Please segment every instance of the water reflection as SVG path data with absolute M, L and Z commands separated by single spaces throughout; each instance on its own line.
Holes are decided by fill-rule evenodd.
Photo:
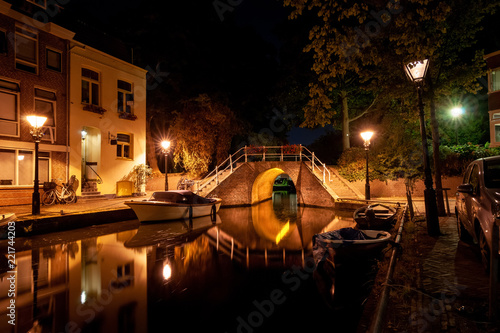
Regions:
M 179 323 L 187 330 L 244 331 L 243 319 L 250 329 L 257 328 L 247 319 L 261 306 L 273 305 L 272 315 L 264 316 L 258 331 L 294 329 L 301 323 L 314 326 L 320 316 L 332 316 L 331 310 L 322 301 L 313 279 L 310 264 L 313 235 L 325 229 L 354 225 L 349 212 L 342 216 L 332 210 L 296 206 L 296 196 L 292 194 L 276 193 L 273 199 L 253 207 L 221 209 L 215 222 L 208 219 L 195 219 L 191 221 L 139 225 L 138 221 L 133 221 L 18 240 L 16 244 L 16 327 L 0 320 L 0 332 L 27 332 L 33 325 L 35 318 L 49 332 L 154 332 L 167 330 L 171 325 Z M 8 273 L 0 278 L 0 315 L 5 318 L 7 314 L 9 282 Z M 275 290 L 281 292 L 278 303 L 266 303 L 276 295 Z M 1 240 L 0 247 L 6 253 L 7 243 Z

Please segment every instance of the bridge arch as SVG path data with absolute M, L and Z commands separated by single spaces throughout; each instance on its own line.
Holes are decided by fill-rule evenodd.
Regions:
M 272 168 L 262 172 L 258 174 L 254 181 L 252 186 L 251 201 L 251 205 L 253 205 L 272 198 L 273 186 L 274 180 L 280 175 L 286 172 L 280 168 Z

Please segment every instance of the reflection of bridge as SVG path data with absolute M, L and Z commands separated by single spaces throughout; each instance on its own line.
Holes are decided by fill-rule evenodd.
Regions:
M 222 198 L 224 206 L 239 206 L 252 205 L 270 199 L 272 195 L 273 182 L 280 174 L 288 174 L 295 184 L 298 204 L 306 206 L 332 207 L 336 199 L 341 197 L 338 193 L 342 191 L 342 197 L 364 198 L 361 194 L 338 175 L 335 170 L 331 170 L 315 156 L 314 152 L 310 152 L 307 148 L 300 145 L 290 146 L 256 147 L 243 147 L 234 154 L 230 156 L 206 177 L 197 183 L 197 193 L 206 196 L 213 195 Z

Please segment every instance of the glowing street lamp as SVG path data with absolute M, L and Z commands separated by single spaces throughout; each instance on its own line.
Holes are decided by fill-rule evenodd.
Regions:
M 47 119 L 47 117 L 33 115 L 25 117 L 31 126 L 30 134 L 31 134 L 35 143 L 35 170 L 34 189 L 32 197 L 32 215 L 40 215 L 40 204 L 39 181 L 39 171 L 38 167 L 39 163 L 39 143 L 43 135 L 42 127 Z
M 424 164 L 425 186 L 424 194 L 426 217 L 427 229 L 429 236 L 436 236 L 440 235 L 439 223 L 436 196 L 435 190 L 433 188 L 433 183 L 430 165 L 425 125 L 424 110 L 424 105 L 422 99 L 422 88 L 427 71 L 429 63 L 428 59 L 412 62 L 404 66 L 406 74 L 411 81 L 416 84 L 418 97 L 418 101 L 420 124 L 420 129 L 422 141 L 423 157 Z
M 170 141 L 165 140 L 161 142 L 161 148 L 164 155 L 165 161 L 165 191 L 168 191 L 168 174 L 167 169 L 168 163 L 167 165 L 168 159 L 168 154 L 170 149 L 171 143 Z
M 450 112 L 455 121 L 456 140 L 456 144 L 458 145 L 459 144 L 458 139 L 458 120 L 462 115 L 464 112 L 464 108 L 460 106 L 458 106 L 451 109 Z
M 372 137 L 374 133 L 370 131 L 366 131 L 361 133 L 361 137 L 362 137 L 364 141 L 364 145 L 366 153 L 366 173 L 365 194 L 365 200 L 370 200 L 370 194 L 369 173 L 369 156 L 368 151 L 369 153 L 370 140 Z

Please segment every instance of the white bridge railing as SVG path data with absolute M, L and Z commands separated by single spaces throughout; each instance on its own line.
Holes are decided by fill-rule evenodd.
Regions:
M 322 181 L 324 185 L 328 176 L 328 181 L 332 181 L 330 172 L 326 165 L 319 160 L 312 151 L 301 145 L 286 145 L 284 146 L 246 146 L 241 148 L 221 163 L 204 178 L 196 182 L 195 193 L 199 193 L 208 187 L 213 181 L 217 186 L 222 180 L 222 176 L 228 172 L 232 173 L 236 170 L 238 166 L 246 162 L 271 161 L 304 161 L 314 174 L 315 171 L 322 173 Z

